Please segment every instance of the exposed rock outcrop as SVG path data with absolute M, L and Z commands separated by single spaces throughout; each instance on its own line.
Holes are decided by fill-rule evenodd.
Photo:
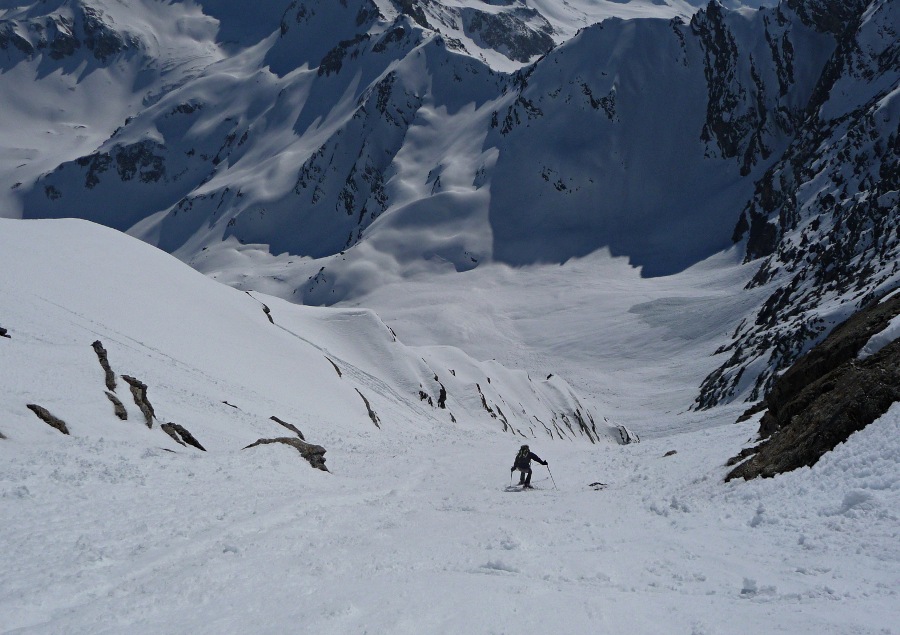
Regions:
M 128 420 L 127 412 L 125 408 L 123 403 L 119 400 L 117 396 L 111 392 L 105 391 L 107 397 L 114 407 L 114 412 L 117 417 L 122 420 Z
M 248 449 L 257 446 L 276 443 L 280 443 L 291 446 L 298 450 L 302 457 L 308 461 L 312 467 L 327 472 L 324 455 L 327 451 L 322 446 L 314 445 L 306 442 L 301 439 L 292 437 L 282 437 L 270 439 L 261 439 L 242 449 Z
M 52 414 L 44 407 L 34 404 L 28 404 L 27 408 L 33 412 L 44 422 L 66 435 L 71 435 L 65 422 Z
M 553 30 L 550 24 L 534 9 L 521 9 L 517 12 L 490 13 L 473 9 L 462 10 L 462 19 L 465 33 L 487 48 L 494 49 L 512 60 L 526 62 L 534 57 L 545 53 L 555 45 L 552 36 Z M 534 23 L 534 27 L 528 24 L 529 20 Z
M 182 445 L 189 445 L 202 451 L 206 451 L 205 449 L 189 431 L 181 425 L 170 422 L 160 425 L 161 429 L 165 432 L 177 442 Z
M 380 419 L 371 406 L 367 398 L 356 388 L 357 393 L 359 394 L 363 401 L 367 410 L 369 418 L 372 420 L 376 427 L 380 428 Z
M 834 330 L 831 335 L 778 378 L 765 400 L 767 410 L 761 420 L 759 434 L 765 440 L 756 447 L 746 449 L 728 463 L 741 463 L 727 475 L 726 480 L 737 478 L 769 477 L 804 466 L 812 466 L 824 454 L 885 413 L 893 403 L 900 400 L 900 338 L 865 359 L 858 359 L 859 353 L 873 335 L 883 331 L 894 318 L 900 315 L 900 294 L 855 315 Z
M 576 409 L 573 414 L 578 423 L 582 433 L 588 437 L 592 444 L 596 443 L 599 438 L 597 435 L 596 427 L 594 422 L 589 413 L 587 415 L 590 420 L 590 425 L 589 427 L 584 417 L 581 412 L 582 411 Z
M 900 294 L 892 298 L 856 314 L 835 329 L 828 338 L 799 360 L 777 379 L 765 400 L 767 411 L 762 418 L 760 426 L 760 435 L 765 438 L 785 426 L 796 415 L 807 409 L 810 404 L 798 399 L 813 384 L 854 361 L 860 351 L 873 336 L 887 328 L 891 320 L 900 314 Z M 814 398 L 815 394 L 805 396 Z
M 126 381 L 130 386 L 133 397 L 136 404 L 144 415 L 146 424 L 148 428 L 152 428 L 153 421 L 155 417 L 155 413 L 152 405 L 147 398 L 147 385 L 135 378 L 124 374 L 121 378 Z
M 290 430 L 296 434 L 301 440 L 305 440 L 303 433 L 296 427 L 294 425 L 284 421 L 276 416 L 271 416 L 270 419 L 271 420 Z
M 20 19 L 0 20 L 0 50 L 18 51 L 24 58 L 32 58 L 45 53 L 55 61 L 73 56 L 84 47 L 99 62 L 106 64 L 120 54 L 142 48 L 142 43 L 136 36 L 116 29 L 110 18 L 101 11 L 81 3 L 56 3 L 66 5 L 50 12 L 47 16 Z
M 115 375 L 110 366 L 108 359 L 108 353 L 99 340 L 92 343 L 93 348 L 105 373 L 105 383 L 108 390 L 114 392 L 116 388 L 116 382 Z
M 331 364 L 334 368 L 339 378 L 343 377 L 342 376 L 342 372 L 335 362 L 326 356 L 326 358 Z
M 618 440 L 621 445 L 626 445 L 634 443 L 639 443 L 640 441 L 639 435 L 628 429 L 627 426 L 615 424 L 607 418 L 603 418 L 607 425 L 614 426 L 618 432 L 619 438 Z
M 900 5 L 886 0 L 839 2 L 832 0 L 788 0 L 788 5 L 815 28 L 838 34 L 835 51 L 822 72 L 807 106 L 807 114 L 785 154 L 760 177 L 735 229 L 734 240 L 747 239 L 745 261 L 760 259 L 759 269 L 746 288 L 769 288 L 769 295 L 754 317 L 740 323 L 729 345 L 716 352 L 731 353 L 723 364 L 704 380 L 696 406 L 704 409 L 742 395 L 752 403 L 773 388 L 779 375 L 829 332 L 835 321 L 823 316 L 821 308 L 851 301 L 863 308 L 900 270 L 900 215 L 896 214 L 900 200 L 900 116 L 893 96 L 900 79 L 900 43 L 896 31 Z

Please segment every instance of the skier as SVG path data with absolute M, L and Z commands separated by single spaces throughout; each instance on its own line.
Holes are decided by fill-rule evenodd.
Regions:
M 525 489 L 531 489 L 530 480 L 531 480 L 532 470 L 530 465 L 532 459 L 547 467 L 548 462 L 543 460 L 535 454 L 531 452 L 528 445 L 522 445 L 515 459 L 514 465 L 511 469 L 511 473 L 516 470 L 520 470 L 520 479 L 519 484 Z

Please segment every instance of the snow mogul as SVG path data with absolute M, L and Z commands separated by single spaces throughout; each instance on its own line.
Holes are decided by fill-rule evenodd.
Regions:
M 514 464 L 511 468 L 511 475 L 515 470 L 519 470 L 520 474 L 519 484 L 525 489 L 532 489 L 530 482 L 532 474 L 531 461 L 533 460 L 547 467 L 549 462 L 543 460 L 535 454 L 531 452 L 528 445 L 522 445 L 515 458 Z

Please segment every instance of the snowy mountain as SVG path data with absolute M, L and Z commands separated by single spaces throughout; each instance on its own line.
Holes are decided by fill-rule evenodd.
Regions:
M 221 286 L 147 244 L 79 220 L 1 220 L 0 225 L 0 300 L 0 516 L 0 626 L 4 632 L 279 633 L 299 628 L 319 632 L 484 633 L 537 628 L 567 632 L 719 632 L 754 633 L 884 632 L 900 618 L 896 601 L 899 412 L 896 406 L 810 467 L 771 479 L 723 484 L 726 459 L 756 431 L 756 420 L 735 426 L 727 408 L 686 414 L 677 429 L 658 431 L 639 444 L 617 445 L 615 430 L 597 421 L 599 442 L 562 415 L 579 406 L 575 396 L 557 376 L 541 379 L 468 357 L 456 348 L 405 346 L 371 311 L 306 307 Z M 510 462 L 525 439 L 549 466 L 534 465 L 535 492 L 507 491 Z M 690 308 L 655 314 L 672 331 L 696 328 Z M 48 414 L 65 422 L 67 434 L 44 423 Z M 641 338 L 637 324 L 622 324 L 622 331 Z
M 813 3 L 800 15 L 805 22 L 839 32 L 838 46 L 817 83 L 807 108 L 809 115 L 789 148 L 756 184 L 754 194 L 744 208 L 735 231 L 735 240 L 746 238 L 746 261 L 763 261 L 747 288 L 766 288 L 769 295 L 762 307 L 735 331 L 732 343 L 721 350 L 733 353 L 725 363 L 705 381 L 699 402 L 708 405 L 753 386 L 748 398 L 754 402 L 771 386 L 776 375 L 838 323 L 896 285 L 900 268 L 900 160 L 900 18 L 895 3 L 885 2 L 839 4 L 839 11 L 824 3 Z
M 895 3 L 788 0 L 774 6 L 695 6 L 686 2 L 399 2 L 371 1 L 268 3 L 248 19 L 234 2 L 112 4 L 92 0 L 6 7 L 0 16 L 5 145 L 3 215 L 28 218 L 83 217 L 127 232 L 240 289 L 255 289 L 305 304 L 357 304 L 381 287 L 429 275 L 442 287 L 445 274 L 493 266 L 555 266 L 602 251 L 628 260 L 647 279 L 678 274 L 741 241 L 748 263 L 761 268 L 747 285 L 753 302 L 718 349 L 724 361 L 693 381 L 696 408 L 738 399 L 758 400 L 775 375 L 828 331 L 869 295 L 896 285 L 896 167 L 897 11 Z M 866 218 L 877 224 L 869 247 L 859 247 Z
M 900 4 L 887 0 L 690 1 L 686 0 L 276 0 L 250 5 L 232 0 L 11 0 L 0 6 L 0 355 L 0 633 L 501 633 L 534 630 L 567 633 L 887 633 L 899 623 L 900 391 L 898 377 Z M 549 464 L 532 463 L 535 492 L 519 491 L 509 467 L 523 442 Z

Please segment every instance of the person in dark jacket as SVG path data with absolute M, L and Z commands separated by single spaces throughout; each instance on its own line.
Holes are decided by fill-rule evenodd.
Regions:
M 533 460 L 547 467 L 547 462 L 543 460 L 535 454 L 531 452 L 528 445 L 522 445 L 515 459 L 514 465 L 511 469 L 511 473 L 516 470 L 520 470 L 520 479 L 519 484 L 528 489 L 532 488 L 530 482 L 532 474 L 532 470 L 530 466 L 531 461 Z

